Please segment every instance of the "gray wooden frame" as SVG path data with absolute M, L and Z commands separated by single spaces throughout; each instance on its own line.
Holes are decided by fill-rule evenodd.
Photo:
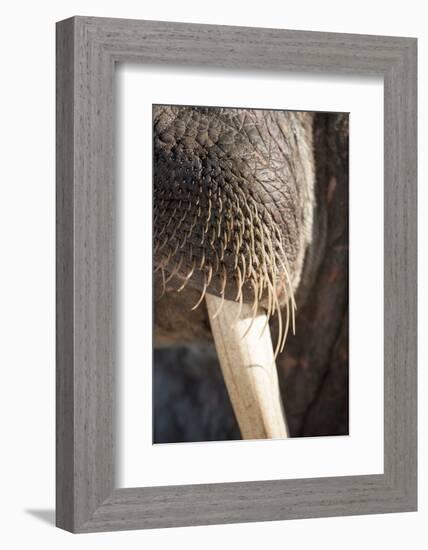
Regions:
M 416 342 L 416 110 L 416 39 L 394 37 L 341 34 L 99 18 L 75 17 L 57 23 L 57 486 L 57 526 L 73 532 L 83 532 L 288 519 L 293 518 L 413 511 L 417 507 Z M 114 400 L 115 328 L 114 324 L 115 246 L 114 130 L 113 126 L 114 70 L 116 62 L 214 67 L 258 71 L 309 71 L 380 75 L 384 77 L 385 286 L 384 347 L 384 473 L 377 475 L 119 489 L 114 487 Z

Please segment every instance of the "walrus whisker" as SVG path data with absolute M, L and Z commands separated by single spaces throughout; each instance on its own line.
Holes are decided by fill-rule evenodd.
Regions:
M 222 309 L 224 302 L 224 293 L 222 293 L 220 294 L 221 298 L 221 301 L 219 306 L 216 312 L 214 313 L 212 318 L 215 319 L 220 313 Z
M 207 286 L 208 288 L 211 282 L 213 272 L 211 264 L 208 264 L 209 275 L 208 276 L 207 282 Z
M 277 342 L 274 354 L 275 361 L 280 351 L 282 340 L 282 314 L 278 299 L 276 293 L 274 295 L 275 310 L 277 311 L 278 321 L 278 331 Z
M 199 266 L 199 270 L 202 270 L 204 266 L 205 262 L 205 252 L 206 251 L 202 250 L 202 256 L 201 261 Z
M 220 214 L 217 223 L 217 239 L 220 239 L 222 226 L 222 217 L 220 212 Z
M 225 248 L 222 241 L 220 243 L 220 261 L 223 261 L 224 257 L 224 254 Z
M 182 224 L 188 215 L 187 211 L 185 211 L 183 215 L 180 219 L 178 223 L 178 227 L 181 227 Z
M 165 239 L 162 244 L 158 250 L 159 253 L 168 243 L 168 239 L 169 240 L 168 236 L 166 236 Z
M 168 229 L 170 225 L 173 221 L 174 220 L 176 215 L 176 210 L 178 209 L 174 208 L 173 212 L 166 226 L 165 225 L 165 229 Z
M 218 316 L 222 308 L 224 301 L 225 296 L 224 298 L 226 284 L 227 278 L 227 273 L 224 264 L 222 264 L 223 266 L 223 276 L 222 285 L 220 291 L 221 301 L 218 310 L 214 313 L 213 318 L 214 319 Z
M 195 305 L 191 308 L 191 311 L 195 310 L 201 303 L 203 300 L 206 294 L 207 286 L 206 278 L 206 274 L 204 274 L 204 283 L 202 292 L 199 299 Z
M 179 271 L 183 262 L 184 255 L 180 253 L 180 257 L 179 262 L 178 261 L 170 274 L 166 280 L 166 283 L 168 283 Z
M 270 282 L 267 278 L 266 283 L 268 287 L 268 305 L 266 319 L 265 323 L 261 332 L 260 337 L 262 337 L 268 325 L 270 319 L 272 315 L 272 303 L 273 301 L 272 296 L 274 292 Z
M 174 256 L 175 257 L 177 253 L 179 246 L 180 243 L 178 239 L 177 238 L 174 250 L 172 254 L 172 256 Z
M 210 221 L 211 217 L 212 202 L 211 201 L 210 193 L 209 191 L 208 206 L 207 223 Z
M 155 266 L 154 273 L 156 273 L 165 267 L 166 263 L 166 259 L 164 256 L 156 267 Z
M 235 300 L 236 301 L 238 300 L 241 295 L 242 298 L 242 287 L 243 281 L 241 271 L 238 265 L 236 268 L 238 275 L 237 290 L 238 288 L 237 294 Z
M 162 291 L 159 297 L 159 299 L 162 298 L 166 291 L 165 273 L 165 271 L 163 267 L 161 268 L 162 280 Z
M 177 290 L 177 292 L 181 292 L 184 289 L 192 275 L 195 269 L 195 260 L 193 257 L 193 262 L 192 267 L 186 277 L 183 283 Z
M 285 273 L 287 280 L 289 290 L 288 294 L 292 303 L 294 309 L 298 309 L 295 302 L 294 295 L 292 288 L 292 286 L 289 273 L 289 269 L 282 259 L 283 258 L 279 258 L 279 260 Z M 286 257 L 286 256 L 282 248 L 282 245 L 280 245 L 283 256 L 287 262 Z
M 240 251 L 239 242 L 239 237 L 240 236 L 236 235 L 235 242 L 236 246 L 237 245 L 234 249 L 235 254 L 234 257 L 234 270 L 236 270 L 238 265 L 239 257 L 239 249 Z M 237 243 L 236 241 L 237 239 L 238 241 Z
M 292 308 L 291 312 L 292 326 L 292 332 L 294 336 L 295 334 L 295 308 Z
M 215 258 L 215 272 L 218 273 L 219 269 L 220 262 L 218 254 L 216 249 L 213 246 L 213 251 Z
M 159 232 L 157 234 L 157 238 L 159 239 L 161 238 L 163 234 L 166 230 L 167 229 L 166 226 L 163 226 Z
M 243 253 L 241 253 L 242 269 L 242 282 L 243 280 L 241 287 L 242 289 L 242 285 L 245 283 L 246 275 L 246 266 L 245 257 Z
M 180 245 L 180 249 L 183 249 L 186 243 L 188 238 L 188 234 L 185 234 L 183 240 Z
M 256 283 L 255 283 L 253 279 L 251 282 L 253 287 L 254 292 L 254 296 L 252 308 L 252 317 L 250 323 L 245 331 L 242 336 L 242 338 L 246 337 L 249 332 L 250 331 L 256 317 L 258 309 L 258 291 Z
M 284 349 L 288 333 L 289 327 L 290 314 L 289 311 L 289 303 L 287 300 L 286 305 L 286 325 L 284 330 L 283 339 L 280 349 L 280 353 L 282 353 Z
M 261 271 L 259 274 L 259 283 L 258 281 L 259 295 L 258 297 L 260 302 L 261 298 L 262 300 L 263 293 L 266 285 L 264 277 L 264 275 Z

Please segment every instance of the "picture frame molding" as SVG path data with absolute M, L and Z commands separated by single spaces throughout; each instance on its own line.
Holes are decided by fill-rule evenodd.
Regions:
M 415 511 L 417 507 L 417 201 L 417 40 L 409 38 L 85 17 L 74 17 L 57 23 L 56 46 L 56 189 L 57 236 L 56 248 L 56 526 L 75 533 L 364 514 Z M 152 487 L 116 488 L 114 483 L 115 459 L 115 367 L 116 345 L 115 260 L 116 238 L 114 143 L 114 65 L 125 62 L 130 63 L 277 72 L 288 71 L 382 76 L 384 80 L 384 474 Z

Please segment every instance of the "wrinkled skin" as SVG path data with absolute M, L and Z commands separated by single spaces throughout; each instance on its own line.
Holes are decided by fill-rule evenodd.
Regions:
M 312 117 L 311 113 L 214 108 L 197 108 L 158 106 L 154 112 L 154 231 L 156 264 L 170 274 L 177 265 L 179 275 L 186 277 L 191 272 L 188 285 L 200 289 L 205 279 L 208 291 L 231 300 L 237 296 L 239 277 L 248 281 L 242 286 L 244 301 L 250 301 L 254 296 L 251 280 L 257 285 L 267 272 L 271 277 L 271 283 L 279 285 L 281 281 L 282 261 L 288 262 L 292 287 L 295 292 L 299 282 L 306 250 L 310 240 L 314 200 L 314 180 L 312 156 Z M 179 277 L 174 277 L 170 283 L 179 282 Z M 275 277 L 270 266 L 275 263 Z
M 159 349 L 155 350 L 154 390 L 155 394 L 155 441 L 184 441 L 240 438 L 221 375 L 212 342 L 208 317 L 203 296 L 206 291 L 235 301 L 241 281 L 243 301 L 254 302 L 254 285 L 242 283 L 242 274 L 252 270 L 256 281 L 261 280 L 264 250 L 276 267 L 269 275 L 272 291 L 283 309 L 292 289 L 297 303 L 296 335 L 289 334 L 285 348 L 277 360 L 281 389 L 291 436 L 339 435 L 348 433 L 348 121 L 347 115 L 299 113 L 282 111 L 174 107 L 156 106 L 154 110 L 154 227 L 155 251 L 155 339 Z M 265 287 L 259 305 L 267 309 L 269 290 Z M 250 235 L 250 224 L 264 234 L 260 239 Z M 282 253 L 286 256 L 290 288 L 285 285 L 286 277 Z M 277 334 L 277 316 L 271 316 L 272 335 Z M 240 233 L 241 239 L 227 239 L 230 228 L 232 236 Z M 266 245 L 266 235 L 271 235 L 272 244 Z M 238 220 L 232 228 L 227 219 Z

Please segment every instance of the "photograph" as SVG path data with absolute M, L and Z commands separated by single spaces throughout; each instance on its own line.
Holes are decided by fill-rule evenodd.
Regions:
M 249 28 L 240 17 L 230 24 L 187 22 L 168 13 L 163 20 L 79 15 L 57 19 L 55 49 L 56 108 L 55 205 L 55 422 L 55 525 L 66 532 L 85 533 L 262 522 L 343 516 L 415 512 L 417 503 L 417 38 L 401 34 L 420 27 L 402 25 L 381 34 L 367 17 L 354 28 L 325 21 L 325 27 L 303 25 L 264 28 L 258 20 Z M 40 387 L 19 376 L 40 401 Z
M 349 113 L 231 107 L 157 104 L 153 106 L 153 285 L 154 323 L 153 382 L 153 444 L 349 435 L 348 286 L 349 220 Z

